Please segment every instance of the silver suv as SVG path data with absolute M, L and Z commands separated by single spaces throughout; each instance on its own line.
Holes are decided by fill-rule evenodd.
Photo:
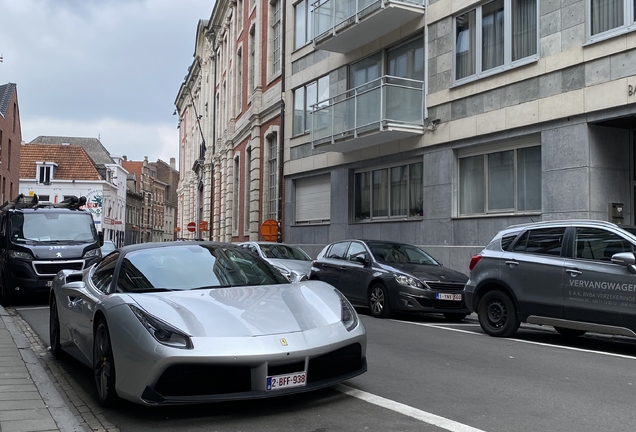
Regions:
M 470 264 L 470 277 L 465 287 L 465 300 L 469 309 L 477 313 L 482 329 L 491 336 L 508 337 L 516 332 L 521 322 L 552 326 L 561 334 L 567 336 L 580 336 L 589 331 L 593 332 L 636 337 L 636 235 L 612 223 L 593 220 L 562 220 L 511 226 L 499 232 L 481 253 L 472 257 Z

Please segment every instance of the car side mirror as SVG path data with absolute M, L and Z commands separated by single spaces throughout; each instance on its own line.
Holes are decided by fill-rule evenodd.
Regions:
M 634 253 L 628 252 L 615 253 L 611 258 L 611 262 L 615 264 L 626 266 L 630 273 L 636 274 L 636 258 Z
M 367 264 L 370 262 L 369 259 L 365 253 L 358 255 L 355 257 L 355 261 L 366 265 Z

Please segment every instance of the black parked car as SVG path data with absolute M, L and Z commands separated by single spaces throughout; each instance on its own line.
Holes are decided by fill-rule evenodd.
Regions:
M 416 246 L 388 241 L 366 240 L 346 240 L 332 243 L 324 248 L 313 262 L 310 277 L 329 283 L 342 292 L 352 304 L 369 308 L 372 315 L 376 317 L 389 317 L 394 310 L 410 312 L 441 313 L 450 321 L 461 321 L 470 313 L 464 301 L 463 290 L 468 278 L 465 274 L 443 267 L 441 263 Z

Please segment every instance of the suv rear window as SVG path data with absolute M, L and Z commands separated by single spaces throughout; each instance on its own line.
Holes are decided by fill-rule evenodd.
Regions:
M 535 229 L 524 233 L 519 240 L 513 247 L 513 251 L 556 256 L 560 256 L 565 230 L 564 226 L 559 228 L 551 228 Z
M 508 234 L 502 236 L 501 241 L 501 249 L 505 251 L 507 251 L 510 246 L 517 236 L 519 232 L 517 232 Z

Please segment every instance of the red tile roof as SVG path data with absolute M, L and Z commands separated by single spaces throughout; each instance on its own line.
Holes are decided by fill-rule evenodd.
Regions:
M 91 159 L 83 147 L 74 145 L 54 145 L 48 144 L 44 145 L 32 144 L 21 146 L 20 163 L 20 179 L 36 179 L 37 175 L 36 172 L 37 167 L 36 162 L 53 162 L 58 165 L 55 171 L 54 180 L 103 180 Z

